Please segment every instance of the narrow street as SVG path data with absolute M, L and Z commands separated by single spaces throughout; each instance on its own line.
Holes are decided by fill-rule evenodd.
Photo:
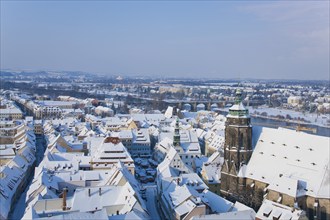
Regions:
M 154 185 L 152 186 L 146 186 L 146 190 L 147 202 L 146 201 L 148 211 L 151 219 L 155 220 L 157 219 L 161 219 L 160 216 L 159 211 L 157 207 L 156 200 L 157 193 L 156 192 L 156 186 Z
M 31 177 L 29 178 L 29 182 L 22 194 L 20 196 L 15 204 L 15 206 L 10 214 L 9 219 L 20 219 L 23 217 L 26 206 L 25 202 L 26 196 L 26 194 L 29 188 L 34 176 L 34 169 L 32 173 L 31 172 Z M 43 159 L 45 148 L 45 141 L 43 137 L 41 136 L 37 136 L 36 139 L 36 163 L 35 163 L 37 167 Z

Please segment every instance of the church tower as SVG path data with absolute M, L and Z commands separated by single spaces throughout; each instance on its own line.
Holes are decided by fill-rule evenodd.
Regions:
M 242 95 L 240 90 L 237 90 L 236 93 L 235 103 L 229 110 L 227 117 L 225 128 L 224 162 L 221 172 L 221 185 L 220 190 L 222 195 L 230 199 L 235 200 L 239 200 L 239 194 L 243 189 L 245 185 L 245 179 L 241 175 L 244 171 L 245 166 L 248 162 L 251 156 L 253 151 L 252 146 L 252 131 L 251 120 L 248 111 L 242 103 Z
M 176 119 L 175 128 L 173 140 L 173 144 L 175 148 L 180 147 L 180 133 L 179 122 L 179 118 Z

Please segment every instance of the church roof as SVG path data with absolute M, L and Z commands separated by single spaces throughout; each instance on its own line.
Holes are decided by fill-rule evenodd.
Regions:
M 245 177 L 270 184 L 267 188 L 292 196 L 297 197 L 307 195 L 319 198 L 330 198 L 329 164 L 330 146 L 330 138 L 326 137 L 318 136 L 292 130 L 280 128 L 276 129 L 266 128 L 262 128 L 259 137 L 255 140 L 256 144 L 254 151 L 245 171 Z

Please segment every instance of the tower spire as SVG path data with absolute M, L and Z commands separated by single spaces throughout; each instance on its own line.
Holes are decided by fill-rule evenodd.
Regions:
M 249 117 L 248 109 L 246 109 L 244 105 L 242 103 L 242 93 L 240 89 L 237 89 L 235 96 L 235 104 L 230 108 L 229 109 L 229 115 L 228 113 L 227 117 Z
M 242 94 L 240 89 L 237 89 L 236 93 L 235 104 L 240 104 L 242 101 Z

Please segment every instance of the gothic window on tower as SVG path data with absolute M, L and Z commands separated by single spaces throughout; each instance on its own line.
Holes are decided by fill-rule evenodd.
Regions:
M 240 135 L 239 141 L 239 145 L 240 149 L 244 149 L 244 144 L 242 143 L 244 143 L 243 139 L 244 137 L 242 132 Z

